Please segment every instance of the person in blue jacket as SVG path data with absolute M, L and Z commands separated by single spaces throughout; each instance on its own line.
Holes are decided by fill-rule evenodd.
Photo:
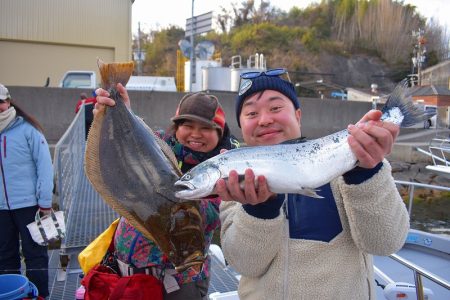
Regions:
M 20 252 L 24 255 L 27 272 L 26 276 L 37 287 L 40 297 L 44 298 L 49 295 L 48 284 L 48 255 L 46 246 L 41 246 L 34 242 L 26 225 L 35 221 L 35 216 L 38 211 L 44 215 L 49 214 L 51 210 L 53 185 L 53 171 L 52 162 L 47 142 L 42 132 L 42 127 L 36 120 L 21 109 L 12 99 L 7 88 L 0 83 L 0 219 L 0 227 L 2 231 L 0 235 L 0 274 L 20 273 L 21 265 Z

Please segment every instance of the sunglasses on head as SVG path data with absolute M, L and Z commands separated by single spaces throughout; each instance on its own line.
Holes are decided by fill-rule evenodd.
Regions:
M 271 76 L 269 77 L 276 76 L 278 77 L 284 75 L 290 83 L 290 80 L 288 72 L 285 68 L 275 68 L 277 69 L 272 69 L 265 71 L 257 72 L 255 71 L 242 73 L 240 76 L 241 79 L 253 79 L 262 76 Z
M 279 77 L 286 81 L 291 82 L 289 75 L 287 70 L 283 68 L 275 68 L 277 69 L 272 69 L 265 71 L 257 72 L 255 71 L 242 73 L 240 76 L 239 89 L 239 93 L 238 91 L 239 96 L 244 94 L 251 87 L 253 79 L 257 78 L 261 76 L 275 77 Z

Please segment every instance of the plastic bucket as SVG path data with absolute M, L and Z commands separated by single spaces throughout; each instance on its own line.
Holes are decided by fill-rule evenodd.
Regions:
M 29 297 L 34 298 L 38 296 L 38 291 L 35 285 L 29 281 L 27 277 L 17 274 L 5 274 L 0 276 L 0 300 L 12 300 L 25 298 Z

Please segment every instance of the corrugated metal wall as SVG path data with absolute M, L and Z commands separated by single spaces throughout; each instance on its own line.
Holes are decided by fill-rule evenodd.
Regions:
M 96 58 L 99 57 L 108 62 L 113 61 L 126 61 L 131 60 L 131 0 L 0 0 L 0 82 L 7 85 L 17 85 L 40 86 L 44 85 L 46 78 L 50 76 L 50 86 L 57 86 L 62 75 L 68 70 L 93 70 L 97 71 Z

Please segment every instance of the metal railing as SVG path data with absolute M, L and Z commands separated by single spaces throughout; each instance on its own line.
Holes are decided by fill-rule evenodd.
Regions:
M 409 187 L 408 211 L 408 212 L 411 217 L 413 201 L 414 193 L 416 187 L 421 188 L 431 189 L 435 190 L 448 191 L 450 192 L 450 187 L 441 186 L 437 185 L 424 184 L 415 182 L 403 181 L 399 180 L 395 180 L 396 185 L 405 185 Z
M 431 273 L 409 261 L 401 257 L 396 254 L 391 254 L 389 257 L 403 265 L 412 270 L 414 275 L 415 281 L 415 286 L 417 298 L 419 300 L 424 300 L 424 296 L 422 279 L 421 275 L 425 277 L 450 291 L 450 283 L 436 275 Z
M 403 258 L 396 254 L 391 254 L 389 257 L 394 260 L 405 266 L 414 272 L 416 294 L 418 300 L 424 300 L 424 294 L 422 280 L 422 276 L 425 277 L 450 291 L 450 283 L 436 275 L 431 273 L 409 261 Z M 396 185 L 405 185 L 409 187 L 409 192 L 408 209 L 409 215 L 411 218 L 413 200 L 414 192 L 416 187 L 437 190 L 446 191 L 450 191 L 450 188 L 442 186 L 425 184 L 405 181 L 395 180 Z

